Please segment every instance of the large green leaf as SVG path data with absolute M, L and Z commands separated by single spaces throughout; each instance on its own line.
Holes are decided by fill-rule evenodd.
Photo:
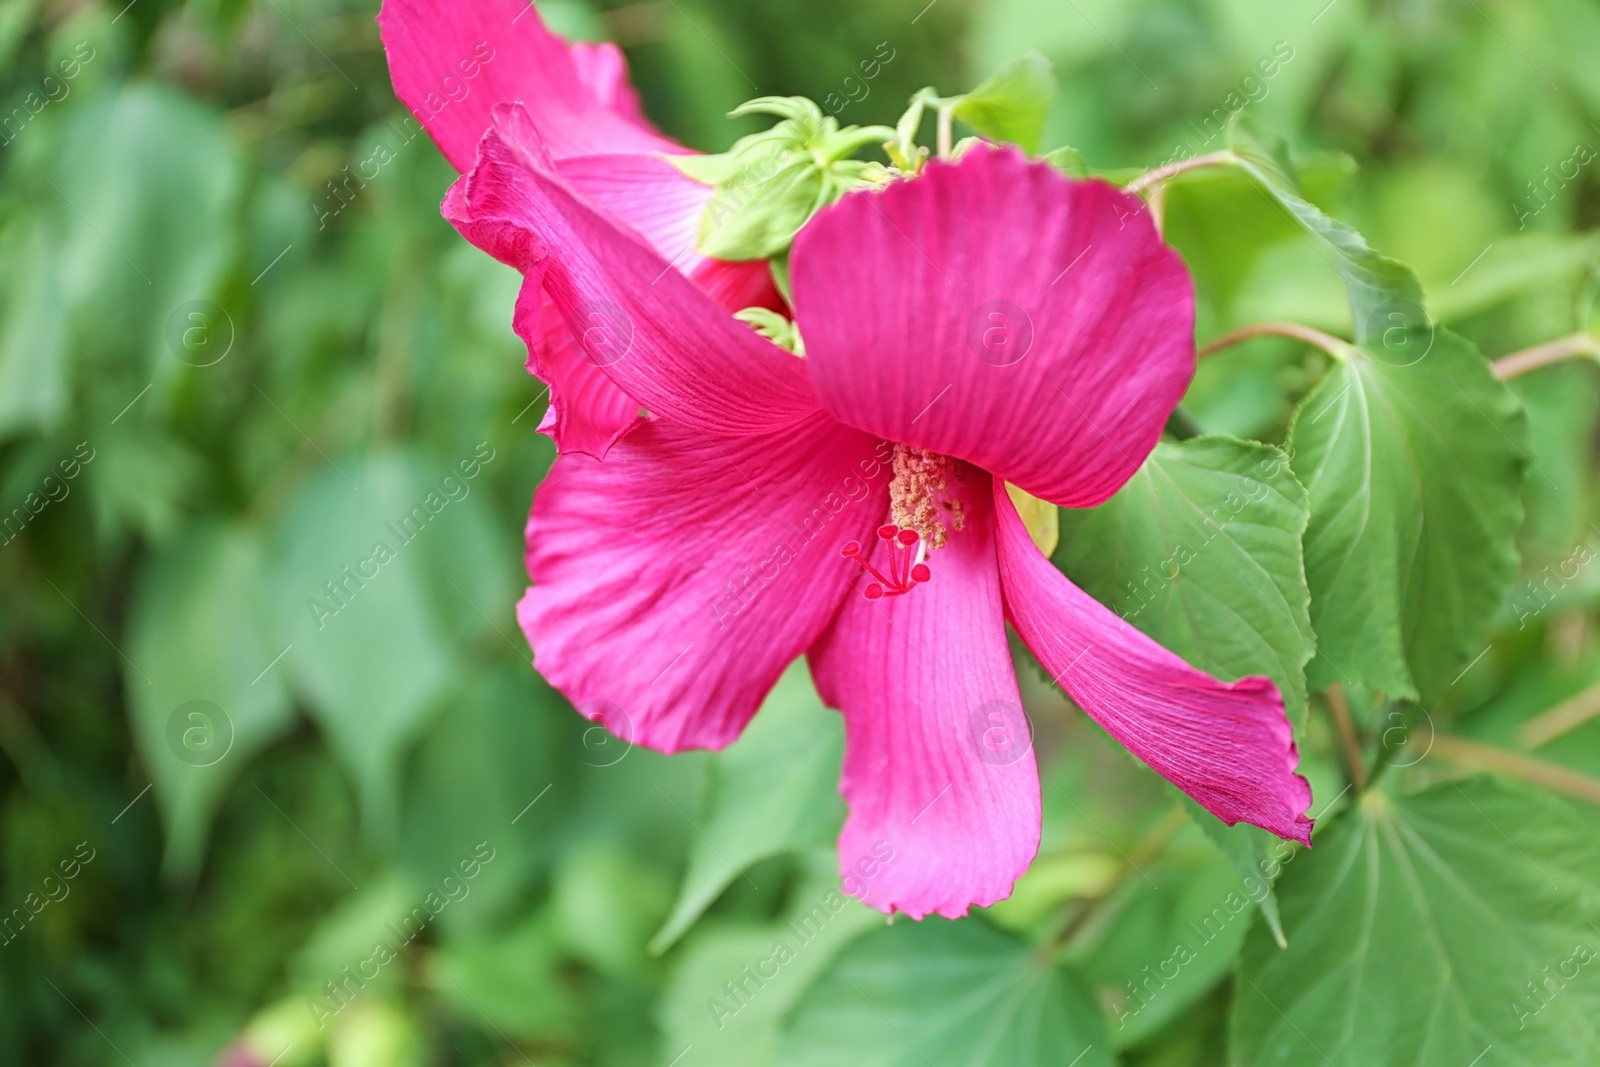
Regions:
M 1244 948 L 1234 1009 L 1232 1063 L 1240 1067 L 1316 1064 L 1338 1067 L 1458 1067 L 1477 1062 L 1552 1067 L 1588 1067 L 1600 1045 L 1600 899 L 1600 844 L 1591 827 L 1560 801 L 1477 779 L 1398 799 L 1372 792 L 1283 877 L 1279 887 L 1290 948 L 1282 951 L 1258 926 Z
M 53 241 L 45 227 L 27 219 L 18 219 L 0 234 L 0 262 L 19 262 L 31 265 L 0 289 L 0 438 L 20 428 L 49 427 L 58 419 L 66 401 L 66 374 L 65 325 L 58 266 L 50 252 Z
M 1339 347 L 1333 368 L 1296 410 L 1289 439 L 1294 471 L 1311 495 L 1305 555 L 1319 655 L 1308 672 L 1313 689 L 1348 681 L 1399 697 L 1432 698 L 1478 653 L 1492 617 L 1516 572 L 1515 536 L 1522 520 L 1521 489 L 1527 458 L 1525 418 L 1520 405 L 1470 343 L 1430 323 L 1414 273 L 1401 264 L 1376 253 L 1356 230 L 1331 218 L 1298 194 L 1285 150 L 1268 151 L 1244 121 L 1230 128 L 1231 145 L 1242 166 L 1283 211 L 1309 233 L 1317 250 L 1342 276 L 1352 312 L 1356 345 Z
M 1118 890 L 1113 920 L 1104 924 L 1082 955 L 1074 945 L 1073 960 L 1102 1003 L 1110 1007 L 1109 1044 L 1120 1051 L 1135 1046 L 1160 1032 L 1231 973 L 1254 916 L 1256 902 L 1267 898 L 1272 883 L 1262 878 L 1242 879 L 1230 861 L 1206 844 L 1199 832 L 1191 829 L 1167 847 L 1156 861 L 1147 863 Z
M 1393 696 L 1432 698 L 1484 647 L 1484 636 L 1518 569 L 1515 539 L 1524 515 L 1520 495 L 1527 458 L 1523 409 L 1471 344 L 1439 327 L 1410 335 L 1419 352 L 1414 362 L 1390 361 L 1386 350 L 1348 348 L 1295 412 L 1290 433 L 1294 470 L 1310 493 L 1311 519 L 1304 545 L 1319 655 L 1308 671 L 1314 689 L 1338 682 L 1360 683 Z
M 1239 163 L 1286 215 L 1311 235 L 1323 255 L 1343 279 L 1351 307 L 1356 342 L 1394 349 L 1395 358 L 1410 356 L 1408 332 L 1426 328 L 1429 321 L 1423 303 L 1422 290 L 1413 273 L 1403 265 L 1374 251 L 1354 228 L 1332 218 L 1303 197 L 1293 177 L 1286 147 L 1280 144 L 1271 150 L 1255 132 L 1251 119 L 1243 117 L 1229 128 L 1230 145 Z
M 445 601 L 429 573 L 427 542 L 447 539 L 445 528 L 462 522 L 477 503 L 472 495 L 453 500 L 446 488 L 467 485 L 447 462 L 379 452 L 363 463 L 331 464 L 307 485 L 287 515 L 277 545 L 273 598 L 282 632 L 292 648 L 284 659 L 291 676 L 308 697 L 309 711 L 325 731 L 330 746 L 350 770 L 359 787 L 368 824 L 381 837 L 391 837 L 397 825 L 399 764 L 404 751 L 423 731 L 456 679 L 460 633 L 443 625 Z
M 1278 448 L 1219 437 L 1207 437 L 1159 446 L 1135 477 L 1109 502 L 1093 510 L 1062 512 L 1062 544 L 1055 558 L 1076 582 L 1144 632 L 1201 669 L 1228 680 L 1251 674 L 1268 674 L 1279 687 L 1292 721 L 1303 728 L 1307 701 L 1304 669 L 1314 650 L 1300 540 L 1308 519 L 1307 497 Z M 1230 828 L 1191 802 L 1185 807 L 1246 879 L 1264 879 L 1277 839 L 1247 824 Z M 1281 930 L 1269 879 L 1261 907 L 1274 930 Z
M 1113 1063 L 1102 1014 L 1077 974 L 1042 957 L 1032 944 L 1000 931 L 979 917 L 954 922 L 930 920 L 887 927 L 856 941 L 810 989 L 789 1020 L 777 1062 L 783 1067 L 834 1067 L 843 1063 L 893 1067 L 924 1067 L 928 1064 L 974 1066 L 980 1065 L 1106 1067 Z
M 812 982 L 848 944 L 868 931 L 885 926 L 884 916 L 840 892 L 837 854 L 832 848 L 811 850 L 796 858 L 797 872 L 784 910 L 769 921 L 710 919 L 700 923 L 673 954 L 672 976 L 654 1013 L 665 1040 L 662 1063 L 690 1045 L 698 1067 L 770 1067 L 778 1050 L 781 1023 Z
M 153 378 L 160 380 L 186 371 L 168 342 L 169 321 L 195 310 L 214 316 L 222 310 L 209 302 L 219 288 L 235 249 L 235 213 L 243 183 L 239 156 L 216 115 L 169 90 L 137 84 L 47 115 L 25 131 L 28 138 L 7 175 L 8 189 L 31 194 L 36 203 L 0 233 L 0 261 L 11 265 L 0 301 L 0 435 L 24 425 L 52 425 L 62 410 L 76 363 L 129 384 L 128 398 Z M 104 400 L 108 420 L 127 403 L 120 387 Z M 233 324 L 218 317 L 218 333 L 232 339 Z
M 830 843 L 843 818 L 843 806 L 836 789 L 842 754 L 841 720 L 822 705 L 803 662 L 797 662 L 781 679 L 740 740 L 713 758 L 712 787 L 705 814 L 696 823 L 702 830 L 692 844 L 688 867 L 672 915 L 651 943 L 651 951 L 660 953 L 672 945 L 737 876 L 757 861 L 777 853 Z
M 1098 509 L 1061 511 L 1062 540 L 1054 559 L 1079 585 L 1145 633 L 1201 669 L 1229 681 L 1250 674 L 1267 674 L 1279 686 L 1292 719 L 1303 724 L 1306 701 L 1304 669 L 1314 650 L 1301 542 L 1309 514 L 1307 498 L 1280 449 L 1221 437 L 1204 437 L 1174 444 L 1162 443 L 1124 488 Z
M 127 649 L 131 666 L 124 678 L 132 712 L 134 735 L 152 779 L 168 835 L 167 868 L 176 875 L 192 875 L 199 866 L 207 831 L 218 802 L 254 753 L 288 730 L 293 718 L 282 664 L 275 661 L 283 649 L 264 624 L 263 551 L 255 531 L 244 527 L 205 526 L 190 532 L 153 560 L 139 582 L 132 611 Z

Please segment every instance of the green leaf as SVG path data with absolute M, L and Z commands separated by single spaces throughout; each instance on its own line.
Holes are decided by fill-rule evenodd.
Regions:
M 195 354 L 179 355 L 169 334 L 174 314 L 216 296 L 237 245 L 236 211 L 243 185 L 243 168 L 236 148 L 216 115 L 168 89 L 133 84 L 75 115 L 52 165 L 59 194 L 44 187 L 66 225 L 67 238 L 57 250 L 76 342 L 94 346 L 99 361 L 125 360 L 162 380 L 190 373 Z M 226 326 L 230 340 L 236 324 Z
M 832 847 L 807 852 L 797 859 L 798 870 L 785 909 L 771 921 L 709 920 L 702 922 L 674 953 L 671 978 L 658 1001 L 656 1017 L 669 1049 L 663 1060 L 692 1044 L 697 1067 L 770 1067 L 777 1052 L 780 1023 L 811 984 L 844 948 L 868 931 L 885 926 L 885 916 L 840 893 L 837 855 Z M 728 983 L 733 982 L 739 995 L 730 995 Z
M 1529 232 L 1501 237 L 1475 262 L 1454 278 L 1443 278 L 1427 289 L 1428 305 L 1440 322 L 1453 322 L 1487 310 L 1523 293 L 1543 291 L 1559 286 L 1600 260 L 1600 234 L 1573 235 Z
M 1267 674 L 1278 685 L 1292 720 L 1303 725 L 1306 703 L 1304 668 L 1314 650 L 1300 540 L 1309 515 L 1306 495 L 1279 449 L 1217 435 L 1159 445 L 1139 471 L 1109 502 L 1091 510 L 1062 509 L 1062 539 L 1054 560 L 1084 589 L 1129 622 L 1200 669 L 1229 681 L 1251 674 Z
M 304 489 L 278 535 L 273 596 L 285 638 L 294 646 L 284 659 L 298 688 L 307 694 L 310 714 L 324 729 L 330 747 L 351 772 L 360 790 L 366 824 L 380 839 L 392 837 L 398 821 L 400 757 L 425 728 L 453 683 L 457 665 L 456 631 L 444 625 L 428 570 L 426 542 L 446 537 L 442 526 L 459 522 L 471 499 L 454 501 L 443 490 L 441 478 L 454 472 L 450 464 L 379 452 L 362 464 L 346 459 L 336 468 L 330 465 Z
M 1331 321 L 1294 316 L 1295 320 L 1332 329 L 1347 328 L 1349 312 L 1335 272 L 1317 244 L 1306 241 L 1303 227 L 1242 168 L 1209 167 L 1187 173 L 1181 181 L 1167 182 L 1163 237 L 1182 253 L 1193 275 L 1202 316 L 1209 308 L 1218 327 L 1268 317 L 1283 317 L 1295 308 L 1273 298 L 1271 286 L 1265 293 L 1259 279 L 1285 250 L 1309 259 L 1315 290 L 1293 292 L 1298 303 L 1315 296 L 1321 303 L 1324 289 L 1330 295 Z M 1356 169 L 1353 160 L 1344 155 L 1309 154 L 1297 161 L 1300 186 L 1306 199 L 1323 203 L 1337 196 Z M 1281 285 L 1298 281 L 1272 272 L 1267 278 Z M 1335 284 L 1323 284 L 1330 273 Z M 1263 303 L 1260 315 L 1253 306 Z
M 1424 308 L 1421 286 L 1407 267 L 1374 251 L 1356 229 L 1331 218 L 1299 193 L 1286 147 L 1282 142 L 1270 150 L 1257 134 L 1247 112 L 1230 126 L 1229 143 L 1241 166 L 1277 204 L 1283 212 L 1316 238 L 1321 252 L 1343 279 L 1353 316 L 1355 340 L 1360 344 L 1377 347 L 1395 345 L 1394 358 L 1407 358 L 1410 354 L 1405 348 L 1409 331 L 1428 329 L 1430 321 Z
M 1319 652 L 1308 673 L 1313 688 L 1353 681 L 1395 697 L 1429 699 L 1441 691 L 1464 665 L 1483 650 L 1486 633 L 1518 571 L 1515 538 L 1522 522 L 1521 490 L 1526 457 L 1526 425 L 1521 406 L 1472 345 L 1441 327 L 1381 346 L 1347 350 L 1296 411 L 1289 432 L 1294 471 L 1310 493 L 1311 517 L 1304 552 Z
M 1343 1067 L 1462 1067 L 1477 1060 L 1551 1067 L 1588 1067 L 1600 1042 L 1600 984 L 1593 973 L 1600 964 L 1600 907 L 1593 888 L 1600 879 L 1600 837 L 1561 801 L 1476 778 L 1400 799 L 1369 792 L 1352 815 L 1337 822 L 1279 883 L 1290 946 L 1283 951 L 1257 926 L 1244 947 L 1232 1022 L 1232 1063 L 1238 1067 L 1317 1064 Z
M 58 420 L 66 402 L 67 359 L 65 345 L 65 313 L 59 269 L 51 252 L 53 242 L 45 227 L 27 219 L 18 219 L 0 235 L 0 261 L 31 264 L 31 269 L 16 272 L 10 284 L 0 288 L 0 440 L 18 430 L 50 427 Z
M 476 669 L 422 738 L 407 768 L 401 826 L 401 865 L 422 885 L 457 867 L 477 843 L 485 841 L 496 851 L 492 876 L 477 881 L 469 901 L 450 908 L 442 919 L 450 930 L 476 928 L 515 905 L 525 890 L 527 878 L 555 834 L 564 797 L 555 784 L 554 754 L 559 750 L 556 728 L 571 712 L 527 665 L 525 655 L 498 669 Z
M 833 1067 L 845 1063 L 869 1063 L 883 1067 L 924 1067 L 928 1064 L 1002 1064 L 1012 1067 L 1072 1064 L 1076 1067 L 1109 1067 L 1113 1062 L 1106 1038 L 1104 1017 L 1077 974 L 1043 959 L 1030 943 L 1000 931 L 978 916 L 955 922 L 934 919 L 885 927 L 856 941 L 808 991 L 787 1024 L 777 1063 L 782 1067 Z
M 1570 547 L 1584 540 L 1594 492 L 1594 457 L 1592 443 L 1600 416 L 1600 383 L 1592 367 L 1579 363 L 1569 363 L 1512 379 L 1510 386 L 1527 409 L 1531 462 L 1538 472 L 1527 480 L 1525 499 L 1528 515 L 1522 534 L 1525 545 L 1525 567 L 1536 567 L 1554 556 L 1567 556 Z
M 689 864 L 671 916 L 650 943 L 650 951 L 658 954 L 670 947 L 741 872 L 765 857 L 831 842 L 843 819 L 843 805 L 836 792 L 842 753 L 842 722 L 822 705 L 803 662 L 798 661 L 783 676 L 739 741 L 712 757 L 712 786 L 706 810 L 696 822 L 703 830 L 691 847 Z
M 1167 847 L 1155 862 L 1144 863 L 1114 898 L 1114 918 L 1094 934 L 1079 939 L 1092 941 L 1081 953 L 1075 944 L 1072 958 L 1102 1004 L 1110 1007 L 1109 1045 L 1119 1051 L 1138 1045 L 1164 1029 L 1232 972 L 1258 903 L 1270 889 L 1271 882 L 1258 876 L 1243 880 L 1228 859 L 1206 844 L 1198 830 L 1190 830 Z
M 1013 142 L 1031 154 L 1037 151 L 1044 132 L 1050 106 L 1059 89 L 1049 60 L 1038 51 L 1030 51 L 1025 55 L 1007 63 L 971 91 L 955 100 L 952 108 L 954 115 L 990 140 Z
M 512 928 L 468 939 L 451 941 L 442 946 L 431 967 L 440 994 L 454 1005 L 456 1012 L 471 1025 L 484 1018 L 505 1034 L 530 1041 L 543 1040 L 570 1041 L 575 1037 L 577 1007 L 573 984 L 561 975 L 559 947 L 547 911 L 528 916 Z
M 1274 885 L 1275 876 L 1287 858 L 1291 857 L 1296 846 L 1263 829 L 1244 823 L 1229 826 L 1196 803 L 1193 799 L 1172 787 L 1187 813 L 1226 858 L 1251 895 L 1259 894 L 1261 913 L 1276 942 L 1282 947 L 1288 944 Z
M 26 425 L 51 426 L 61 413 L 75 374 L 102 374 L 128 384 L 130 397 L 153 378 L 160 384 L 145 408 L 159 408 L 169 380 L 190 372 L 171 343 L 173 318 L 203 307 L 205 314 L 224 317 L 210 299 L 217 295 L 236 247 L 236 211 L 243 185 L 241 160 L 217 116 L 170 90 L 139 84 L 73 105 L 27 130 L 28 144 L 42 149 L 17 158 L 7 171 L 7 191 L 27 192 L 35 204 L 0 235 L 0 260 L 27 268 L 10 271 L 0 305 L 0 436 Z M 107 421 L 127 402 L 108 402 Z
M 1075 148 L 1068 146 L 1062 146 L 1042 156 L 1043 160 L 1070 177 L 1079 178 L 1086 178 L 1090 176 L 1090 171 L 1081 153 Z
M 1277 684 L 1292 722 L 1303 731 L 1307 704 L 1305 666 L 1315 651 L 1301 541 L 1310 514 L 1306 492 L 1294 478 L 1284 453 L 1269 446 L 1212 436 L 1159 446 L 1131 481 L 1107 503 L 1091 510 L 1062 509 L 1062 542 L 1055 559 L 1084 589 L 1189 663 L 1225 680 L 1265 673 Z M 1245 878 L 1259 878 L 1276 837 L 1244 824 L 1230 828 L 1189 800 L 1184 806 Z M 1269 891 L 1263 899 L 1263 914 L 1281 938 L 1276 901 Z
M 141 577 L 134 600 L 126 652 L 133 666 L 125 675 L 135 738 L 151 777 L 168 835 L 167 870 L 188 878 L 198 871 L 214 809 L 253 755 L 287 731 L 294 719 L 281 663 L 272 663 L 283 649 L 264 624 L 263 550 L 255 531 L 244 527 L 208 525 L 190 531 L 152 561 Z

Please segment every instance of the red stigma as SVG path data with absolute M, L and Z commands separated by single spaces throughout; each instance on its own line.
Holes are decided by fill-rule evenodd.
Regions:
M 931 571 L 927 564 L 918 560 L 921 538 L 915 530 L 902 528 L 892 523 L 878 528 L 877 536 L 890 545 L 889 577 L 883 574 L 868 561 L 859 541 L 852 540 L 841 549 L 841 556 L 853 560 L 875 579 L 863 589 L 863 595 L 870 600 L 903 595 L 930 579 Z

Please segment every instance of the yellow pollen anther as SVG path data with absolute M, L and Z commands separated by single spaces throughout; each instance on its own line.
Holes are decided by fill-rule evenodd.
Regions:
M 950 499 L 947 493 L 950 478 L 956 470 L 954 461 L 942 454 L 905 445 L 896 445 L 893 463 L 893 479 L 890 485 L 891 519 L 899 527 L 916 530 L 931 552 L 947 544 L 951 531 L 960 531 L 965 525 L 964 504 L 959 500 Z

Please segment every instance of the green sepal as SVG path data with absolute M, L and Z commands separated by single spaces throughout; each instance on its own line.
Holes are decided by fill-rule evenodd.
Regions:
M 704 255 L 726 260 L 752 260 L 766 258 L 786 250 L 794 235 L 823 203 L 828 188 L 825 173 L 808 154 L 798 154 L 769 177 L 749 182 L 737 175 L 728 183 L 719 183 L 701 216 L 697 241 L 698 250 Z
M 735 318 L 750 325 L 762 336 L 795 355 L 803 357 L 805 353 L 803 340 L 795 323 L 781 314 L 768 308 L 756 306 L 743 309 L 735 313 Z
M 907 109 L 897 121 L 893 140 L 887 147 L 888 155 L 895 166 L 904 171 L 915 173 L 919 171 L 928 154 L 927 150 L 917 144 L 917 137 L 929 103 L 937 103 L 939 99 L 933 87 L 924 87 L 911 97 Z
M 850 190 L 873 182 L 865 176 L 875 164 L 848 158 L 862 147 L 889 140 L 896 132 L 884 126 L 844 127 L 803 97 L 762 97 L 735 108 L 732 115 L 769 114 L 782 119 L 769 129 L 740 139 L 727 153 L 687 164 L 674 160 L 686 174 L 714 185 L 714 191 L 701 215 L 696 244 L 701 254 L 725 260 L 746 261 L 768 258 L 785 252 L 794 236 L 818 209 Z

